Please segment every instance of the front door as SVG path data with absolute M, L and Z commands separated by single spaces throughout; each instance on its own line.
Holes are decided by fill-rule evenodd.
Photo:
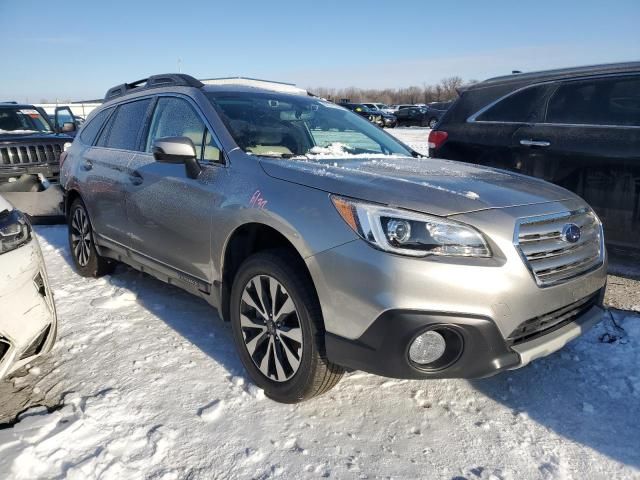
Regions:
M 221 203 L 220 191 L 228 172 L 221 161 L 221 149 L 211 134 L 196 106 L 185 97 L 163 96 L 158 99 L 151 121 L 144 151 L 136 154 L 128 166 L 133 181 L 129 184 L 127 206 L 131 236 L 131 248 L 143 255 L 151 264 L 160 269 L 169 269 L 168 275 L 176 274 L 185 281 L 198 284 L 209 283 L 211 278 L 210 251 L 213 213 Z M 155 138 L 188 136 L 193 142 L 203 170 L 197 180 L 187 177 L 184 165 L 161 163 L 155 161 L 150 151 Z

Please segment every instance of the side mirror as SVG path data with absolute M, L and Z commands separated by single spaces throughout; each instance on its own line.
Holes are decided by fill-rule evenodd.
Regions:
M 185 165 L 186 172 L 188 177 L 194 179 L 198 177 L 201 171 L 201 167 L 197 161 L 195 147 L 191 139 L 187 137 L 164 137 L 154 140 L 152 147 L 152 152 L 155 160 L 162 163 L 181 164 Z
M 67 133 L 76 131 L 76 127 L 75 123 L 71 122 L 65 122 L 62 126 L 61 132 L 62 131 L 63 133 Z

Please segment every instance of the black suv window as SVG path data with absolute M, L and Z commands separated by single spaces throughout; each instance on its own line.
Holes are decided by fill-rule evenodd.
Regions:
M 113 109 L 109 108 L 99 112 L 86 124 L 83 127 L 80 134 L 80 138 L 83 143 L 87 145 L 92 145 L 94 141 L 96 136 L 103 124 L 106 119 Z
M 640 77 L 614 78 L 564 83 L 559 87 L 550 99 L 547 114 L 547 123 L 606 125 L 629 126 L 640 126 Z
M 538 86 L 536 87 L 530 87 L 513 94 L 500 101 L 476 118 L 477 121 L 508 122 L 533 122 L 537 120 L 536 115 L 539 100 L 547 87 L 545 86 Z
M 152 99 L 144 99 L 123 104 L 119 106 L 113 116 L 110 118 L 108 126 L 103 131 L 99 140 L 98 145 L 110 148 L 129 150 L 139 150 L 138 146 L 138 142 L 140 131 L 144 124 L 148 108 Z
M 152 120 L 146 145 L 146 151 L 151 152 L 153 141 L 158 138 L 178 136 L 190 138 L 195 146 L 197 159 L 214 162 L 221 161 L 220 149 L 199 115 L 186 100 L 175 97 L 161 97 L 158 101 Z

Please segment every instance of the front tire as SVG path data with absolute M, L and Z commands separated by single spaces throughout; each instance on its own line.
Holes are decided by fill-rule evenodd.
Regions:
M 72 204 L 69 211 L 68 224 L 68 236 L 70 251 L 75 267 L 79 274 L 85 277 L 99 277 L 111 273 L 115 266 L 114 262 L 99 255 L 95 247 L 93 232 L 88 213 L 84 204 L 79 197 Z
M 435 128 L 436 125 L 438 121 L 436 118 L 433 118 L 429 120 L 428 127 L 432 129 Z
M 311 281 L 301 267 L 292 265 L 290 253 L 282 250 L 274 250 L 254 254 L 242 264 L 234 280 L 231 295 L 231 318 L 234 340 L 243 365 L 255 383 L 272 399 L 284 403 L 297 403 L 325 393 L 338 383 L 343 374 L 343 369 L 327 360 L 324 347 L 324 329 L 320 305 Z

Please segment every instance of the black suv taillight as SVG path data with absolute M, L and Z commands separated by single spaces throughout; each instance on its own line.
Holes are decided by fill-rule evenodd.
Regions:
M 437 149 L 444 144 L 448 137 L 448 133 L 444 131 L 436 130 L 432 130 L 429 134 L 428 141 L 428 145 L 430 149 Z

